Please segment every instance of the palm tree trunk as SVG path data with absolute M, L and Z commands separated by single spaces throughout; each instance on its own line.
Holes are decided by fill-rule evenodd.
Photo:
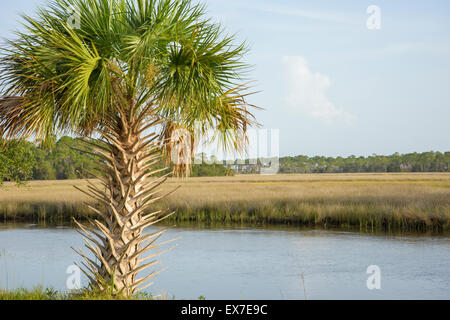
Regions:
M 158 177 L 154 175 L 167 169 L 151 170 L 160 161 L 161 153 L 155 133 L 144 137 L 147 128 L 157 124 L 156 120 L 147 125 L 140 117 L 136 117 L 131 121 L 124 121 L 124 117 L 117 117 L 106 129 L 100 132 L 101 139 L 89 143 L 92 152 L 103 160 L 103 175 L 97 177 L 101 182 L 103 189 L 89 181 L 88 191 L 80 190 L 94 198 L 101 205 L 100 209 L 89 204 L 90 209 L 94 211 L 104 219 L 90 221 L 92 227 L 98 230 L 89 230 L 81 224 L 77 223 L 86 241 L 86 246 L 99 261 L 94 261 L 80 251 L 76 251 L 85 258 L 83 271 L 90 279 L 92 287 L 102 290 L 111 290 L 115 293 L 128 296 L 149 286 L 148 281 L 158 274 L 152 271 L 148 276 L 138 279 L 137 274 L 147 268 L 156 264 L 158 260 L 153 259 L 159 254 L 155 254 L 142 258 L 143 254 L 161 245 L 155 241 L 168 229 L 164 229 L 144 236 L 142 231 L 147 227 L 167 217 L 174 213 L 148 212 L 156 201 L 164 197 L 157 189 L 167 178 L 168 174 Z

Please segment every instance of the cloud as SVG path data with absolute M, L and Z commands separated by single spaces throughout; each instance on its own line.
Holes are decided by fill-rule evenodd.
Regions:
M 298 56 L 287 56 L 282 58 L 287 78 L 287 94 L 285 101 L 291 110 L 299 111 L 318 119 L 328 124 L 336 122 L 343 122 L 349 125 L 356 120 L 356 116 L 343 110 L 343 109 L 336 106 L 329 100 L 326 94 L 326 90 L 330 87 L 331 83 L 328 77 L 319 73 L 315 73 L 311 71 L 305 58 Z

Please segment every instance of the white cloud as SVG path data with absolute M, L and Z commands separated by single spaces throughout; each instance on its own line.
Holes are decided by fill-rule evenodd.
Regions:
M 288 81 L 287 86 L 287 95 L 285 101 L 291 110 L 300 111 L 320 120 L 326 123 L 343 122 L 350 125 L 356 118 L 356 116 L 343 110 L 343 109 L 336 106 L 329 100 L 326 94 L 326 90 L 330 87 L 331 83 L 328 77 L 319 73 L 315 73 L 311 71 L 305 58 L 298 56 L 287 56 L 283 58 L 283 63 Z

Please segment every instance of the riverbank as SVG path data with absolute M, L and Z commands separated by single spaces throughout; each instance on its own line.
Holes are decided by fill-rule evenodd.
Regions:
M 348 228 L 357 228 L 369 231 L 377 230 L 434 231 L 448 231 L 450 227 L 450 173 L 414 174 L 331 174 L 285 175 L 264 176 L 260 175 L 245 175 L 230 177 L 171 179 L 163 186 L 167 191 L 181 185 L 177 192 L 158 204 L 158 208 L 169 207 L 177 212 L 169 222 L 242 223 L 275 224 L 289 224 L 329 228 L 333 227 Z M 86 183 L 80 180 L 63 181 L 33 181 L 22 187 L 9 184 L 0 189 L 0 221 L 20 221 L 58 223 L 70 221 L 72 216 L 82 220 L 91 215 L 81 202 L 90 200 L 72 186 L 85 187 Z

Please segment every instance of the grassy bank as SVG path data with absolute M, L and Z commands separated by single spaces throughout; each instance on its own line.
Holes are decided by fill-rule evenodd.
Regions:
M 279 224 L 292 224 L 327 227 L 356 227 L 366 230 L 393 229 L 413 231 L 448 231 L 450 227 L 450 173 L 409 174 L 328 174 L 263 176 L 259 175 L 248 175 L 231 177 L 176 179 L 170 180 L 165 186 L 166 190 L 182 185 L 177 192 L 157 205 L 161 207 L 167 206 L 178 211 L 171 222 L 189 221 L 194 222 Z M 35 181 L 22 188 L 8 183 L 0 192 L 0 218 L 4 221 L 25 221 L 57 223 L 67 221 L 73 216 L 82 219 L 89 214 L 82 202 L 89 200 L 71 186 L 75 185 L 84 186 L 86 182 L 75 180 L 73 181 Z
M 159 297 L 153 297 L 150 295 L 145 293 L 137 294 L 131 297 L 126 298 L 122 296 L 113 295 L 106 292 L 95 292 L 84 289 L 71 292 L 64 292 L 49 288 L 38 287 L 33 289 L 19 289 L 4 291 L 0 290 L 0 301 L 5 300 L 147 300 L 162 299 Z

